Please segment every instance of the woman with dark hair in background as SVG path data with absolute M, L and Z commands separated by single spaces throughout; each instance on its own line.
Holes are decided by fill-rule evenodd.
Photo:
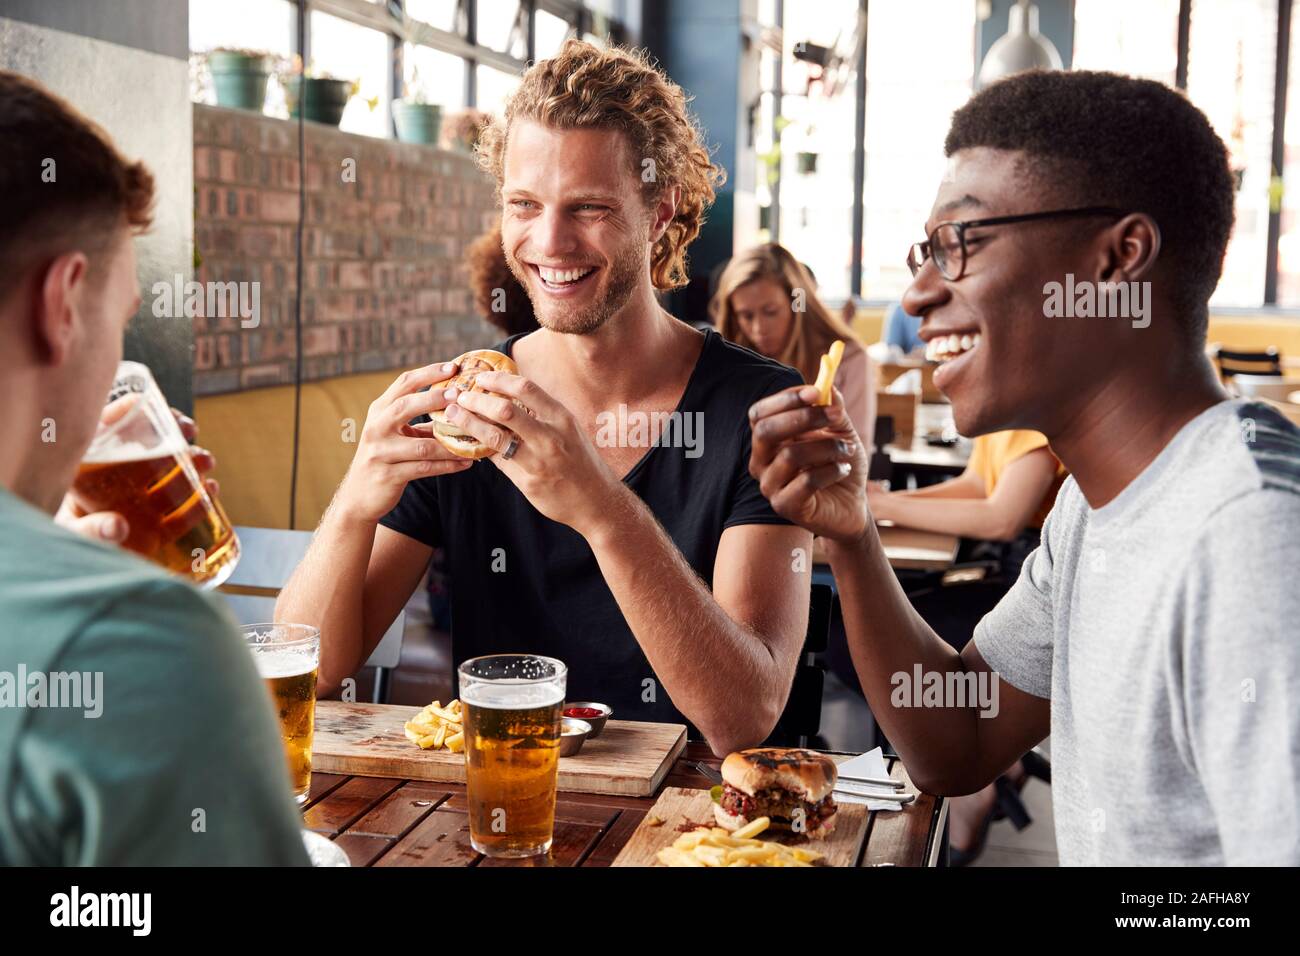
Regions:
M 498 222 L 489 230 L 471 243 L 467 251 L 470 283 L 476 310 L 489 322 L 508 336 L 535 330 L 538 326 L 529 297 L 507 266 L 503 252 L 500 226 Z
M 780 245 L 769 242 L 737 254 L 725 267 L 710 306 L 716 327 L 723 337 L 797 369 L 809 384 L 817 380 L 820 358 L 837 338 L 845 342 L 844 356 L 835 380 L 857 432 L 868 442 L 874 434 L 875 408 L 874 374 L 868 355 L 846 323 L 827 309 L 815 293 L 815 283 L 804 266 Z

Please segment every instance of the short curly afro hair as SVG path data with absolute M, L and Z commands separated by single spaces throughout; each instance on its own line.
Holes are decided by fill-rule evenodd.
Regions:
M 705 214 L 726 174 L 712 162 L 698 126 L 687 109 L 687 99 L 682 89 L 651 63 L 644 52 L 613 47 L 604 49 L 573 37 L 565 42 L 555 56 L 537 63 L 524 73 L 520 85 L 507 102 L 503 116 L 484 128 L 477 148 L 479 165 L 502 184 L 505 149 L 510 125 L 523 118 L 561 129 L 593 128 L 623 131 L 639 164 L 632 172 L 641 177 L 643 199 L 652 206 L 670 185 L 680 186 L 681 195 L 674 217 L 652 250 L 651 275 L 655 289 L 676 289 L 688 283 L 686 249 L 699 233 Z M 649 160 L 655 176 L 647 177 L 641 164 Z
M 1161 228 L 1161 254 L 1173 263 L 1171 301 L 1191 324 L 1186 330 L 1198 342 L 1204 338 L 1209 299 L 1218 282 L 1234 220 L 1234 186 L 1226 147 L 1204 114 L 1180 92 L 1154 81 L 1105 72 L 1035 70 L 1016 74 L 979 92 L 954 114 L 945 143 L 946 156 L 967 148 L 986 147 L 1028 154 L 1027 174 L 1060 201 L 1070 205 L 1106 205 L 1149 214 Z

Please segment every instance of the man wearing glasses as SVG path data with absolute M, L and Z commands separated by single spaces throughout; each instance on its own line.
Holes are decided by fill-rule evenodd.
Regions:
M 866 504 L 864 449 L 838 405 L 816 407 L 807 387 L 786 390 L 755 404 L 751 469 L 777 512 L 827 538 L 854 662 L 875 715 L 921 787 L 942 794 L 973 793 L 1051 732 L 1058 850 L 1066 864 L 1300 864 L 1300 712 L 1293 693 L 1300 679 L 1295 569 L 1300 563 L 1300 433 L 1267 405 L 1226 398 L 1204 353 L 1209 298 L 1217 283 L 1233 219 L 1233 186 L 1225 148 L 1203 115 L 1178 93 L 1154 82 L 1101 73 L 1021 73 L 980 93 L 956 113 L 944 148 L 951 161 L 927 227 L 928 239 L 910 251 L 914 279 L 903 300 L 940 365 L 934 381 L 950 397 L 958 430 L 972 436 L 1004 429 L 1039 429 L 1071 473 L 1015 586 L 958 655 L 915 614 L 889 570 Z M 955 687 L 1000 679 L 997 708 L 978 709 L 974 693 L 928 708 L 893 692 L 916 666 Z M 1050 290 L 1070 287 L 1097 300 L 1136 282 L 1147 296 L 1148 324 L 1084 309 L 1063 313 L 1049 306 Z

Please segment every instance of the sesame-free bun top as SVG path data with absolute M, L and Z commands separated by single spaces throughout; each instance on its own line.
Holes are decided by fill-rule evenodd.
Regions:
M 443 389 L 454 388 L 460 391 L 484 390 L 476 384 L 477 375 L 483 372 L 496 371 L 518 374 L 517 366 L 509 356 L 495 350 L 481 349 L 464 353 L 454 360 L 459 369 L 456 376 L 436 386 Z M 447 418 L 442 410 L 431 411 L 429 416 L 433 426 L 433 435 L 444 447 L 461 457 L 476 459 L 488 457 L 496 453 L 496 449 L 484 444 Z
M 811 751 L 794 748 L 757 748 L 730 753 L 720 767 L 724 782 L 749 795 L 765 789 L 778 788 L 786 790 L 811 803 L 818 803 L 832 792 L 837 779 L 836 765 L 829 757 Z

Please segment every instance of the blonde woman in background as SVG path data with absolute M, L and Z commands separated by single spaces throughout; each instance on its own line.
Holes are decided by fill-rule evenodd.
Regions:
M 815 293 L 815 281 L 801 264 L 782 245 L 770 243 L 750 248 L 731 259 L 722 273 L 709 310 L 722 337 L 797 369 L 809 384 L 817 380 L 820 358 L 837 338 L 845 342 L 845 352 L 835 381 L 857 433 L 869 442 L 874 433 L 875 411 L 875 375 L 868 355 L 846 323 L 828 310 Z

